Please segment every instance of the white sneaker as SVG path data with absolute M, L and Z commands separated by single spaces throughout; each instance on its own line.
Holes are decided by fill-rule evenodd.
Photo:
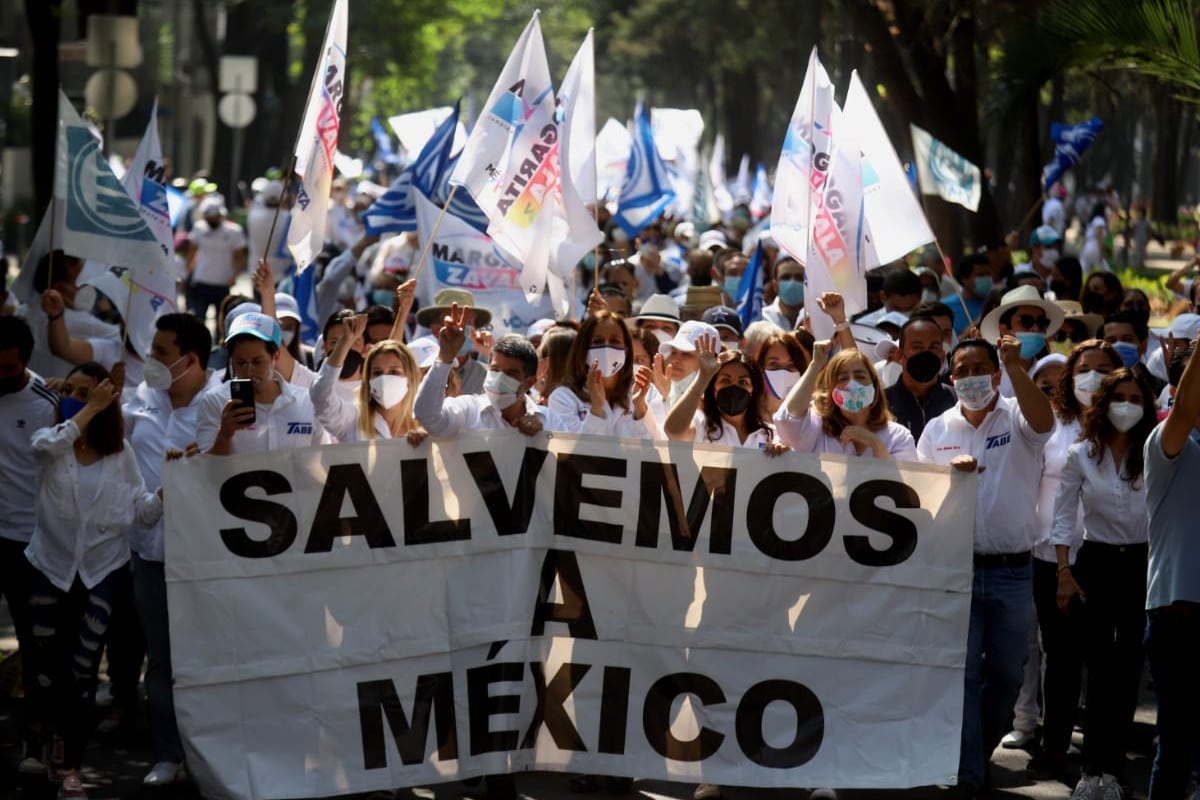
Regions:
M 1084 775 L 1080 780 L 1075 787 L 1070 796 L 1070 800 L 1099 800 L 1100 776 L 1088 776 Z
M 1004 749 L 1020 749 L 1031 743 L 1035 735 L 1033 731 L 1028 732 L 1019 730 L 1014 730 L 1002 737 L 1001 744 Z
M 1098 792 L 1096 796 L 1099 800 L 1124 800 L 1123 795 L 1118 781 L 1112 774 L 1105 774 L 1100 777 Z
M 17 767 L 18 773 L 29 775 L 43 775 L 48 771 L 43 761 L 33 756 L 25 756 L 19 763 Z
M 185 771 L 181 763 L 163 761 L 156 763 L 143 779 L 143 784 L 149 786 L 161 786 L 171 784 L 184 779 Z

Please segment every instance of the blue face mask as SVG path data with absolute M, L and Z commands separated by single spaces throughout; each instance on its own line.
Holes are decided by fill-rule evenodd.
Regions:
M 1045 334 L 1034 332 L 1017 332 L 1013 334 L 1020 341 L 1021 349 L 1021 358 L 1025 360 L 1033 359 L 1045 349 L 1047 340 Z
M 733 299 L 737 299 L 739 286 L 741 280 L 741 276 L 726 276 L 723 281 L 722 285 L 724 293 Z
M 69 420 L 74 417 L 77 413 L 85 407 L 86 403 L 78 400 L 72 397 L 67 396 L 60 399 L 60 409 L 64 421 Z
M 1113 347 L 1121 358 L 1123 363 L 1126 368 L 1132 368 L 1138 363 L 1139 359 L 1138 347 L 1134 344 L 1126 342 L 1114 342 Z
M 981 276 L 974 279 L 974 293 L 976 297 L 984 297 L 994 288 L 993 279 L 989 276 Z
M 472 341 L 472 326 L 469 325 L 464 328 L 465 339 L 458 353 L 458 356 L 464 356 L 471 352 L 473 348 Z
M 802 281 L 794 280 L 785 280 L 778 283 L 778 296 L 782 303 L 789 306 L 795 307 L 803 305 L 805 288 Z
M 392 308 L 394 303 L 394 293 L 386 289 L 376 288 L 371 291 L 370 298 L 371 304 L 383 306 L 388 308 Z

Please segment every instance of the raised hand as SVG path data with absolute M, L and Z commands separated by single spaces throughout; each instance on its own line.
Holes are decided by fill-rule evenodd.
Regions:
M 482 361 L 489 361 L 492 349 L 494 345 L 494 335 L 490 330 L 473 328 L 471 334 L 471 338 L 475 349 Z
M 705 379 L 705 384 L 719 370 L 720 362 L 717 352 L 719 345 L 719 339 L 710 335 L 703 335 L 696 340 L 696 352 L 699 359 L 699 368 L 701 376 Z
M 465 329 L 473 317 L 473 312 L 467 307 L 460 307 L 455 302 L 451 307 L 449 314 L 443 317 L 443 323 L 438 335 L 439 345 L 439 360 L 445 363 L 453 363 L 466 339 Z
M 62 315 L 65 310 L 65 302 L 62 296 L 57 290 L 52 289 L 48 289 L 42 294 L 41 303 L 41 308 L 49 318 L 56 318 Z
M 812 356 L 812 364 L 819 368 L 823 368 L 829 361 L 831 354 L 831 344 L 830 340 L 814 341 Z
M 588 316 L 594 316 L 602 311 L 608 310 L 608 306 L 603 297 L 595 287 L 588 296 L 587 309 Z
M 837 324 L 839 324 L 846 321 L 844 298 L 840 293 L 834 292 L 823 292 L 817 299 L 818 307 Z
M 1002 363 L 1011 369 L 1020 369 L 1021 349 L 1020 341 L 1016 337 L 1009 335 L 1004 335 L 997 342 L 997 348 Z
M 253 277 L 254 286 L 260 295 L 265 296 L 269 293 L 273 296 L 276 289 L 275 281 L 272 270 L 267 260 L 264 258 L 258 261 L 257 268 Z
M 119 394 L 118 390 L 111 381 L 106 379 L 102 381 L 96 386 L 89 391 L 86 406 L 91 406 L 95 411 L 100 411 L 108 407 Z
M 589 370 L 587 382 L 592 414 L 605 419 L 607 406 L 603 375 L 598 361 L 594 361 Z
M 668 398 L 670 389 L 670 379 L 666 371 L 665 360 L 661 353 L 657 353 L 653 356 L 652 363 L 652 371 L 651 380 L 653 384 L 663 398 Z
M 653 373 L 651 368 L 643 366 L 636 368 L 631 396 L 635 419 L 643 418 L 648 409 L 647 395 L 653 379 Z

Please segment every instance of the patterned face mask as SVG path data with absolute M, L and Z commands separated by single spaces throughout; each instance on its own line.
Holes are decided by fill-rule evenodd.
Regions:
M 851 413 L 860 411 L 871 406 L 875 398 L 875 387 L 869 383 L 860 383 L 851 379 L 844 388 L 839 387 L 832 390 L 831 395 L 834 404 L 843 410 Z

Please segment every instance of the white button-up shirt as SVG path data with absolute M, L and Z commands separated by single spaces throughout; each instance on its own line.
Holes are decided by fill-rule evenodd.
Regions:
M 414 403 L 414 414 L 423 427 L 434 437 L 452 436 L 465 431 L 508 429 L 512 427 L 503 418 L 500 411 L 494 407 L 484 395 L 466 394 L 455 397 L 445 397 L 445 391 L 451 365 L 438 360 L 431 366 L 419 387 Z M 565 430 L 556 416 L 534 403 L 528 396 L 523 398 L 526 413 L 541 417 L 544 429 L 554 431 Z
M 80 497 L 80 468 L 72 446 L 81 433 L 75 423 L 69 421 L 37 431 L 32 439 L 32 450 L 39 464 L 38 522 L 26 554 L 28 561 L 61 591 L 69 591 L 77 575 L 89 590 L 112 572 L 127 563 L 130 557 L 129 534 L 134 522 L 153 526 L 162 516 L 162 504 L 157 495 L 147 491 L 131 448 L 103 457 L 97 464 L 100 470 L 94 497 Z
M 1148 542 L 1148 532 L 1145 479 L 1143 475 L 1131 484 L 1122 478 L 1110 450 L 1106 448 L 1100 460 L 1090 456 L 1091 442 L 1074 443 L 1069 449 L 1055 501 L 1055 521 L 1050 540 L 1055 544 L 1070 544 L 1075 510 L 1082 501 L 1083 513 L 1084 540 L 1112 545 L 1142 544 Z
M 156 491 L 162 484 L 161 477 L 165 454 L 168 449 L 185 450 L 188 445 L 197 441 L 197 412 L 204 390 L 197 392 L 188 405 L 174 409 L 168 391 L 152 389 L 143 383 L 138 385 L 123 407 L 127 442 L 136 458 L 141 475 L 149 491 Z M 162 520 L 150 525 L 134 524 L 129 544 L 142 559 L 160 562 L 164 561 Z
M 1039 488 L 1038 505 L 1039 540 L 1033 551 L 1034 558 L 1055 563 L 1057 558 L 1055 546 L 1050 537 L 1054 523 L 1054 511 L 1055 499 L 1060 482 L 1062 471 L 1066 463 L 1068 449 L 1079 439 L 1080 425 L 1077 419 L 1065 424 L 1056 418 L 1055 426 L 1043 452 L 1042 476 Z M 1076 519 L 1069 546 L 1069 562 L 1073 564 L 1078 548 L 1082 541 L 1083 527 L 1082 507 L 1077 504 Z
M 702 444 L 717 444 L 735 447 L 741 447 L 763 449 L 771 442 L 775 440 L 773 431 L 766 428 L 760 428 L 749 433 L 745 441 L 741 441 L 735 427 L 722 418 L 721 422 L 721 432 L 716 439 L 710 439 L 706 416 L 702 410 L 697 410 L 693 416 L 694 442 Z
M 777 438 L 795 452 L 841 454 L 853 456 L 859 454 L 853 442 L 843 444 L 838 437 L 825 434 L 822 417 L 812 408 L 800 416 L 792 416 L 787 410 L 786 403 L 781 405 L 774 417 Z M 874 432 L 883 442 L 893 460 L 908 461 L 918 461 L 915 443 L 911 433 L 907 428 L 890 420 L 885 427 Z M 872 452 L 868 449 L 862 455 L 870 458 Z
M 316 419 L 308 390 L 285 382 L 276 375 L 275 379 L 281 390 L 280 394 L 270 406 L 256 403 L 256 420 L 253 428 L 237 431 L 233 437 L 232 454 L 258 453 L 322 444 L 323 430 Z M 196 439 L 202 452 L 208 452 L 215 442 L 220 428 L 222 411 L 230 398 L 230 384 L 226 382 L 204 393 L 200 399 L 197 411 L 197 430 Z
M 947 465 L 955 456 L 972 455 L 981 467 L 974 539 L 974 549 L 977 554 L 1003 554 L 1029 552 L 1040 537 L 1036 509 L 1042 464 L 1042 451 L 1052 432 L 1039 433 L 1034 431 L 1021 412 L 1016 400 L 1000 397 L 977 429 L 962 414 L 960 403 L 927 423 L 917 447 L 920 461 Z
M 561 427 L 554 429 L 569 433 L 580 433 L 628 438 L 656 439 L 660 438 L 658 425 L 648 403 L 647 413 L 640 419 L 635 419 L 631 408 L 625 409 L 606 401 L 606 416 L 599 417 L 592 413 L 590 402 L 584 401 L 568 386 L 560 386 L 553 391 L 547 401 L 547 410 L 561 420 Z

